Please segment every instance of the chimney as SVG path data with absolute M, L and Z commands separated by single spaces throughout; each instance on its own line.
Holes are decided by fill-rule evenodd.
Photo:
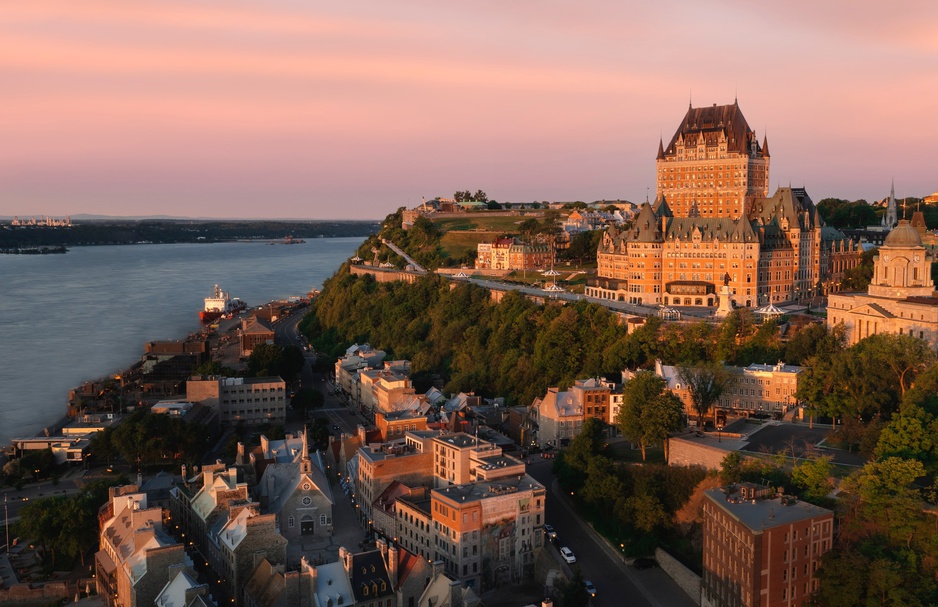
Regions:
M 377 548 L 380 552 L 383 559 L 386 563 L 388 559 L 388 545 L 387 541 L 383 538 L 378 538 L 375 542 Z
M 541 607 L 553 607 L 553 602 L 551 598 L 546 598 L 541 602 Z
M 432 578 L 435 579 L 439 576 L 443 574 L 444 570 L 444 564 L 442 560 L 437 560 L 432 562 L 431 566 L 432 570 Z
M 392 545 L 388 550 L 387 564 L 388 568 L 389 578 L 391 583 L 392 589 L 396 589 L 398 586 L 398 575 L 399 551 L 397 547 Z
M 363 425 L 359 424 L 357 427 L 357 433 L 358 437 L 362 444 L 366 444 L 366 430 Z
M 454 580 L 450 582 L 449 596 L 450 594 L 450 607 L 462 607 L 462 597 L 463 595 L 461 582 L 458 580 Z
M 138 487 L 142 486 L 143 482 L 143 478 L 142 473 L 138 472 L 136 478 L 136 483 Z
M 306 578 L 309 592 L 309 596 L 314 596 L 317 591 L 318 573 L 318 569 L 311 566 L 305 556 L 301 558 L 300 569 L 301 575 Z
M 188 481 L 187 474 L 187 467 L 184 463 L 181 467 L 181 475 L 183 479 L 184 482 Z
M 348 550 L 344 546 L 340 546 L 338 552 L 339 560 L 343 565 L 347 573 L 350 571 L 351 561 L 351 556 Z

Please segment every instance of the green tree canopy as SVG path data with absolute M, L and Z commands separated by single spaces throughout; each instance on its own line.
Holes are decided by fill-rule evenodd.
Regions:
M 698 417 L 698 428 L 702 430 L 704 426 L 704 418 L 710 410 L 719 400 L 723 393 L 734 380 L 733 376 L 722 364 L 712 363 L 701 363 L 692 367 L 684 366 L 677 366 L 677 375 L 688 391 L 695 411 Z
M 640 371 L 625 383 L 623 394 L 623 402 L 617 418 L 616 423 L 623 435 L 639 445 L 642 453 L 642 459 L 646 460 L 646 449 L 650 446 L 664 445 L 665 456 L 667 460 L 667 435 L 683 426 L 683 405 L 679 398 L 665 388 L 665 381 L 650 371 Z

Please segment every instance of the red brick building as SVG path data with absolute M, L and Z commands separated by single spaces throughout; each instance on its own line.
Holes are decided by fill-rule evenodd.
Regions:
M 817 571 L 823 554 L 831 549 L 833 538 L 833 512 L 801 501 L 789 496 L 777 496 L 768 488 L 745 482 L 736 487 L 707 490 L 703 511 L 704 524 L 703 575 L 701 590 L 701 607 L 794 607 L 808 604 L 808 598 L 818 587 Z

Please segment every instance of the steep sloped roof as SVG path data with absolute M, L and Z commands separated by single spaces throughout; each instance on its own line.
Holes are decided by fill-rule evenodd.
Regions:
M 690 107 L 680 125 L 669 143 L 663 150 L 664 155 L 669 156 L 676 154 L 676 146 L 679 140 L 696 143 L 702 139 L 707 146 L 715 146 L 725 139 L 727 151 L 748 155 L 751 142 L 755 141 L 757 153 L 764 153 L 755 138 L 755 134 L 749 126 L 736 101 L 731 105 L 716 105 L 698 108 Z

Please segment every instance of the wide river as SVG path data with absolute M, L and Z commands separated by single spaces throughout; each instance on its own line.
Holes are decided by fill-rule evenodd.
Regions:
M 183 244 L 75 247 L 65 254 L 41 255 L 0 255 L 0 445 L 8 445 L 10 438 L 32 436 L 65 414 L 69 390 L 87 380 L 112 374 L 140 360 L 147 340 L 180 339 L 199 328 L 198 314 L 215 284 L 252 306 L 283 298 L 305 295 L 311 288 L 318 288 L 356 249 L 365 238 L 309 238 L 305 244 L 277 245 L 262 243 Z

